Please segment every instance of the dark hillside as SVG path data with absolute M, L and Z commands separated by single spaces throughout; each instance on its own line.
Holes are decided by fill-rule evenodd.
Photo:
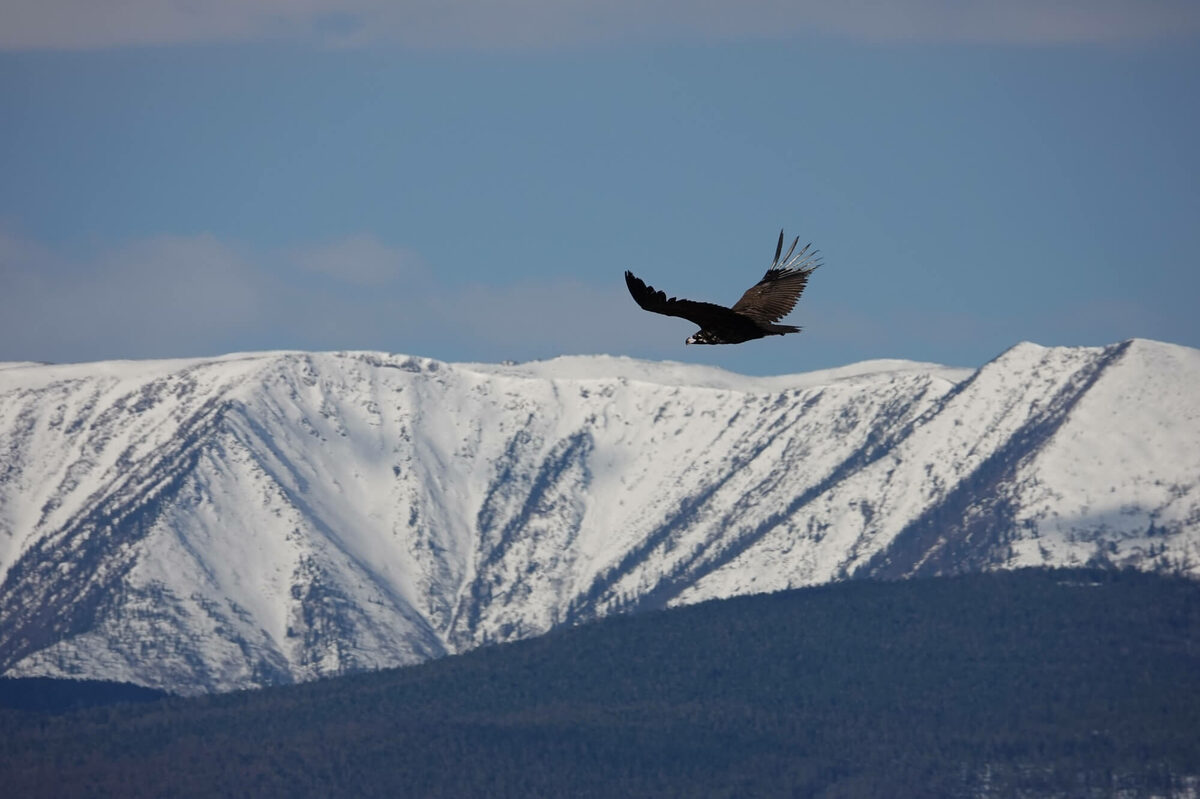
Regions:
M 276 795 L 319 796 L 1006 796 L 1171 795 L 1200 777 L 1200 586 L 1188 581 L 1130 572 L 1060 570 L 1004 573 L 886 583 L 853 582 L 620 618 L 409 668 L 257 692 L 99 708 L 58 716 L 0 713 L 0 785 L 20 796 Z
M 128 702 L 147 702 L 165 698 L 170 695 L 162 691 L 125 683 L 94 680 L 66 680 L 35 677 L 0 679 L 0 709 L 9 709 L 56 713 L 90 707 Z

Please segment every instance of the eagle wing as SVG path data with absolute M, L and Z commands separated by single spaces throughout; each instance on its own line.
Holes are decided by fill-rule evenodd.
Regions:
M 627 270 L 624 276 L 630 293 L 637 304 L 646 311 L 687 319 L 704 329 L 718 326 L 732 317 L 736 319 L 737 315 L 731 309 L 711 303 L 675 298 L 667 298 L 665 292 L 653 288 Z
M 807 283 L 809 275 L 820 265 L 818 251 L 812 250 L 810 243 L 795 254 L 798 236 L 793 242 L 786 256 L 780 259 L 785 234 L 781 230 L 773 263 L 759 282 L 746 291 L 732 307 L 733 311 L 760 322 L 771 323 L 777 322 L 793 310 Z

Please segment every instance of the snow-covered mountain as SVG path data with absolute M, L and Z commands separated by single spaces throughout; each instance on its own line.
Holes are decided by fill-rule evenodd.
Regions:
M 279 683 L 417 661 L 615 613 L 844 579 L 1099 561 L 1200 574 L 1200 350 L 1135 339 L 1105 348 L 1047 348 L 1021 343 L 977 371 L 898 361 L 870 362 L 824 372 L 756 379 L 705 367 L 578 356 L 520 365 L 448 364 L 421 358 L 363 352 L 238 354 L 215 359 L 0 367 L 0 670 L 10 675 L 72 675 L 116 679 L 190 693 Z

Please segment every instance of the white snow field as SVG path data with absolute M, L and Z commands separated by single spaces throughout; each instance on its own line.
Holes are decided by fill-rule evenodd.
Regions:
M 455 364 L 386 353 L 266 352 L 203 359 L 62 365 L 0 364 L 0 673 L 122 679 L 182 693 L 232 690 L 415 662 L 610 614 L 866 576 L 894 577 L 1035 565 L 1111 564 L 1200 575 L 1200 350 L 1134 339 L 1104 348 L 1046 348 L 1024 342 L 977 370 L 901 361 L 874 361 L 821 372 L 761 378 L 690 365 L 585 355 L 517 365 Z

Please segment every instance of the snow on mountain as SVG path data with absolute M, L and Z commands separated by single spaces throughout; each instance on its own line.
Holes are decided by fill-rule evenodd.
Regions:
M 707 367 L 596 356 L 520 364 L 459 364 L 381 353 L 250 353 L 211 359 L 0 367 L 0 670 L 8 675 L 73 675 L 122 680 L 188 693 L 251 687 L 418 661 L 609 614 L 851 578 L 1096 562 L 1200 574 L 1200 350 L 1135 339 L 1105 348 L 1015 347 L 977 371 L 899 361 L 879 361 L 805 374 L 755 379 Z

